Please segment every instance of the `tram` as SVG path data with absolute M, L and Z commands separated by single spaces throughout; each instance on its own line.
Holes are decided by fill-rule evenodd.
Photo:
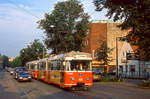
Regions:
M 91 87 L 92 87 L 93 82 L 92 69 L 92 64 L 91 66 L 92 59 L 91 54 L 82 52 L 77 52 L 73 51 L 65 54 L 55 55 L 48 58 L 46 58 L 34 61 L 28 62 L 26 65 L 29 70 L 32 74 L 32 77 L 36 79 L 41 80 L 48 83 L 53 84 L 55 84 L 61 87 L 62 88 L 82 88 L 87 89 Z

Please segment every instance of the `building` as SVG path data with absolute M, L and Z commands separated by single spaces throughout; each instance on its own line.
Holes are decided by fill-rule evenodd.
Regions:
M 134 55 L 137 48 L 138 47 L 132 46 L 128 43 L 129 42 L 118 40 L 121 38 L 125 36 L 126 36 L 129 31 L 130 30 L 122 30 L 117 26 L 121 24 L 121 22 L 116 22 L 104 20 L 100 21 L 92 21 L 90 25 L 90 29 L 84 42 L 85 46 L 85 48 L 83 48 L 83 51 L 86 52 L 91 53 L 93 57 L 93 67 L 97 67 L 101 68 L 105 71 L 108 72 L 112 72 L 114 71 L 118 73 L 118 75 L 122 75 L 128 77 L 132 77 L 136 78 L 140 76 L 140 77 L 144 77 L 145 75 L 150 74 L 150 62 L 140 61 L 137 59 L 132 59 L 128 60 L 127 57 L 127 53 L 134 53 Z M 113 49 L 112 53 L 108 56 L 112 57 L 113 61 L 108 64 L 110 65 L 106 66 L 100 65 L 101 63 L 95 60 L 95 50 L 100 47 L 100 42 L 103 42 L 101 41 L 106 41 L 108 47 L 112 49 L 113 47 Z
M 124 42 L 122 47 L 121 48 L 120 52 L 118 54 L 118 74 L 124 77 L 133 78 L 150 78 L 150 62 L 146 61 L 142 61 L 142 60 L 139 55 L 140 54 L 136 53 L 136 51 L 137 47 L 133 46 L 132 47 L 129 43 L 125 42 Z
M 15 58 L 14 57 L 10 57 L 9 60 L 9 62 L 12 62 Z
M 106 41 L 108 47 L 112 49 L 113 48 L 112 54 L 109 55 L 111 56 L 113 60 L 106 69 L 107 72 L 112 70 L 116 65 L 116 42 L 118 41 L 116 41 L 118 37 L 124 37 L 128 32 L 129 31 L 124 31 L 119 28 L 118 29 L 118 25 L 122 22 L 116 22 L 104 20 L 100 20 L 102 21 L 92 21 L 90 25 L 90 29 L 88 34 L 86 38 L 85 39 L 85 48 L 82 50 L 85 52 L 91 53 L 94 59 L 95 57 L 95 50 L 100 47 L 100 42 L 102 41 Z M 117 49 L 121 50 L 120 49 L 123 44 L 124 43 L 117 43 L 119 44 L 118 46 L 119 48 Z M 93 63 L 97 63 L 99 62 L 95 62 Z

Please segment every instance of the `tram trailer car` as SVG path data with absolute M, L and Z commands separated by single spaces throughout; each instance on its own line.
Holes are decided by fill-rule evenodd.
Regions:
M 91 63 L 92 59 L 91 54 L 82 52 L 75 52 L 73 51 L 69 53 L 52 56 L 48 58 L 41 59 L 36 61 L 29 62 L 26 64 L 28 68 L 32 73 L 32 77 L 36 79 L 38 79 L 48 83 L 59 85 L 62 88 L 80 88 L 87 89 L 91 87 L 92 87 L 93 82 L 92 69 Z

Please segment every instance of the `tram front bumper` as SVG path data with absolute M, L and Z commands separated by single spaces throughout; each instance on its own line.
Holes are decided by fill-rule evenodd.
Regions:
M 73 83 L 75 84 L 71 83 L 73 84 L 64 84 L 61 86 L 65 88 L 66 86 L 66 88 L 69 87 L 92 87 L 92 83 Z

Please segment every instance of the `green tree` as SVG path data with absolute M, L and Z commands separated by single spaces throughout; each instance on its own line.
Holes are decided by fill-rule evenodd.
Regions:
M 38 40 L 35 40 L 31 43 L 29 43 L 31 44 L 26 47 L 28 48 L 23 48 L 20 52 L 20 56 L 22 63 L 22 65 L 25 65 L 26 62 L 35 60 L 43 58 L 46 53 L 46 49 L 44 45 Z
M 88 22 L 89 17 L 87 13 L 84 12 L 83 8 L 83 4 L 77 0 L 67 0 L 69 1 L 59 2 L 55 5 L 54 11 L 53 9 L 52 13 L 47 13 L 45 14 L 45 18 L 39 21 L 39 28 L 43 29 L 45 34 L 46 34 L 45 44 L 47 45 L 47 48 L 50 48 L 54 54 L 63 53 L 68 52 L 73 50 L 78 51 L 79 51 L 84 47 L 83 44 L 83 40 L 87 33 L 89 27 L 89 20 Z
M 100 44 L 99 48 L 97 48 L 95 52 L 96 60 L 100 61 L 101 63 L 102 61 L 102 65 L 107 65 L 113 60 L 111 56 L 110 58 L 110 55 L 113 50 L 113 49 L 107 47 L 107 43 L 104 41 L 103 40 Z
M 4 55 L 2 56 L 3 64 L 3 68 L 10 66 L 9 65 L 9 60 L 8 56 Z
M 11 63 L 12 67 L 15 67 L 22 66 L 22 62 L 20 56 L 17 56 Z
M 0 69 L 4 68 L 3 67 L 3 59 L 0 53 Z
M 119 26 L 123 29 L 127 29 L 132 28 L 132 30 L 126 37 L 127 39 L 130 43 L 139 47 L 137 50 L 146 54 L 143 54 L 145 60 L 150 60 L 150 38 L 149 40 L 150 36 L 150 0 L 94 0 L 94 3 L 96 7 L 97 12 L 98 11 L 100 11 L 104 9 L 107 9 L 108 11 L 106 15 L 107 16 L 114 19 L 114 21 L 123 19 L 125 21 Z

